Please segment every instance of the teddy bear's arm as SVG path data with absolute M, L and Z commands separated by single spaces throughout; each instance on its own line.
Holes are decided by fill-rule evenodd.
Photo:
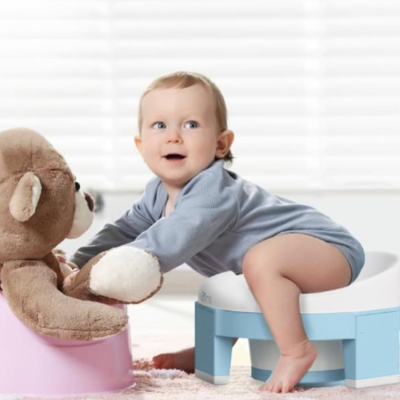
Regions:
M 106 304 L 111 305 L 119 303 L 117 300 L 97 295 L 93 293 L 89 290 L 90 279 L 90 275 L 92 268 L 107 252 L 104 252 L 97 255 L 84 265 L 80 271 L 74 279 L 73 283 L 63 288 L 63 292 L 67 295 L 71 297 L 83 300 L 87 300 L 99 302 Z
M 122 246 L 117 248 L 101 253 L 85 264 L 79 273 L 75 278 L 72 284 L 64 288 L 64 292 L 71 297 L 110 304 L 122 303 L 127 304 L 135 304 L 140 303 L 154 295 L 162 287 L 163 277 L 157 258 L 153 255 L 143 250 L 127 246 Z
M 61 270 L 60 264 L 55 255 L 51 252 L 44 257 L 43 261 L 56 273 L 57 279 L 57 287 L 60 288 L 62 287 L 62 282 L 63 284 L 64 277 Z
M 1 271 L 1 279 L 4 296 L 15 315 L 33 330 L 39 333 L 64 339 L 83 340 L 89 340 L 113 335 L 125 329 L 128 319 L 124 311 L 120 309 L 102 304 L 88 301 L 83 301 L 66 296 L 56 288 L 57 274 L 41 260 L 24 260 L 5 262 Z

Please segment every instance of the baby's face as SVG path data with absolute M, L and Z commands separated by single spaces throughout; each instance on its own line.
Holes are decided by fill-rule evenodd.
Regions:
M 177 88 L 157 89 L 148 93 L 142 100 L 142 117 L 141 136 L 136 138 L 136 143 L 144 160 L 151 170 L 167 184 L 175 188 L 180 188 L 196 175 L 210 165 L 216 157 L 219 132 L 215 108 L 215 101 L 210 91 L 199 84 L 191 87 L 182 89 Z

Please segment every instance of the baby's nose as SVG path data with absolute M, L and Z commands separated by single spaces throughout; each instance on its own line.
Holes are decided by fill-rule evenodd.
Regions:
M 180 129 L 171 129 L 168 136 L 168 141 L 171 142 L 180 142 L 182 140 L 180 131 L 178 130 Z

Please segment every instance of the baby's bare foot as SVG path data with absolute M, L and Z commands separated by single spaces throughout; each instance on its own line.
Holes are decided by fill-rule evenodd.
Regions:
M 291 391 L 312 365 L 317 355 L 317 351 L 313 345 L 308 340 L 300 344 L 290 352 L 286 352 L 280 356 L 271 377 L 259 390 L 277 393 L 287 393 Z
M 161 354 L 153 357 L 153 364 L 156 369 L 177 369 L 182 370 L 188 373 L 194 373 L 195 350 L 194 347 L 192 348 L 185 349 L 178 352 Z

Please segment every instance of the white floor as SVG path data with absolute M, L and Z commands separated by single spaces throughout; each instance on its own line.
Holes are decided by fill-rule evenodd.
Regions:
M 159 294 L 141 304 L 129 306 L 128 309 L 133 347 L 133 356 L 135 359 L 142 358 L 150 358 L 156 354 L 173 351 L 177 351 L 190 346 L 194 346 L 194 303 L 198 297 L 191 295 L 182 296 L 166 295 Z M 232 359 L 231 366 L 250 366 L 250 359 L 247 340 L 240 339 L 233 348 Z

